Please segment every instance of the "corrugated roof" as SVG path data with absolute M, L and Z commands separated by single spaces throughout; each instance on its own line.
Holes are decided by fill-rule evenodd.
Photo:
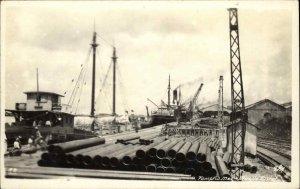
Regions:
M 244 108 L 246 109 L 250 109 L 257 105 L 267 102 L 274 104 L 276 106 L 280 107 L 281 109 L 285 109 L 285 107 L 279 104 L 278 104 L 275 102 L 268 99 L 264 99 L 262 100 L 261 100 L 255 103 L 249 105 Z

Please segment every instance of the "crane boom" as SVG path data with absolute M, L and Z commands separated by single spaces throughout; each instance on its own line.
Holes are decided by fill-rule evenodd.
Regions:
M 194 96 L 191 101 L 191 107 L 190 108 L 192 109 L 189 109 L 193 112 L 194 112 L 195 106 L 196 105 L 196 101 L 202 89 L 203 85 L 203 83 L 201 83 L 201 84 L 197 90 Z
M 148 98 L 146 99 L 149 101 L 158 108 L 160 107 Z

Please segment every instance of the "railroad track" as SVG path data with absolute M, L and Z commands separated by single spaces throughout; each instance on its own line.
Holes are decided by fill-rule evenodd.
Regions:
M 257 151 L 257 156 L 266 164 L 273 167 L 283 167 L 283 169 L 278 171 L 283 177 L 285 180 L 290 181 L 291 177 L 290 178 L 291 172 L 291 156 L 283 153 L 274 149 L 265 146 L 259 145 L 258 144 Z
M 258 144 L 266 145 L 273 146 L 278 146 L 276 147 L 280 146 L 280 148 L 284 148 L 290 150 L 291 150 L 291 145 L 282 144 L 274 142 L 259 141 L 258 140 Z
M 267 137 L 259 137 L 258 135 L 258 140 L 261 141 L 268 141 L 282 143 L 291 144 L 291 140 L 282 139 Z
M 278 139 L 272 138 L 274 139 L 268 138 L 263 138 L 259 137 L 257 143 L 258 146 L 264 148 L 281 155 L 289 159 L 291 159 L 291 156 L 289 155 L 291 152 L 291 143 L 286 140 Z

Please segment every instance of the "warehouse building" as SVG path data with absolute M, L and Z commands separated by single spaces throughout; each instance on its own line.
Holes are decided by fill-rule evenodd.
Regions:
M 249 122 L 253 124 L 257 124 L 260 121 L 264 119 L 278 118 L 282 118 L 288 115 L 288 112 L 285 107 L 275 102 L 268 99 L 263 99 L 265 100 L 262 100 L 252 104 L 245 107 L 246 111 L 247 111 L 248 121 Z

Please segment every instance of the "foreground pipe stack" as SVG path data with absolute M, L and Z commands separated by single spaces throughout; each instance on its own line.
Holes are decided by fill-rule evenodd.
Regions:
M 134 171 L 169 173 L 174 173 L 190 175 L 197 179 L 200 177 L 213 177 L 218 176 L 221 178 L 230 177 L 227 167 L 228 153 L 223 158 L 221 153 L 216 153 L 220 146 L 220 141 L 216 138 L 212 138 L 203 136 L 199 137 L 192 136 L 188 137 L 168 137 L 155 135 L 149 136 L 143 136 L 133 135 L 135 136 L 118 139 L 115 143 L 110 144 L 106 144 L 103 138 L 95 138 L 76 141 L 49 146 L 48 153 L 43 153 L 38 163 L 41 166 L 72 168 L 81 168 L 92 169 L 111 170 Z

